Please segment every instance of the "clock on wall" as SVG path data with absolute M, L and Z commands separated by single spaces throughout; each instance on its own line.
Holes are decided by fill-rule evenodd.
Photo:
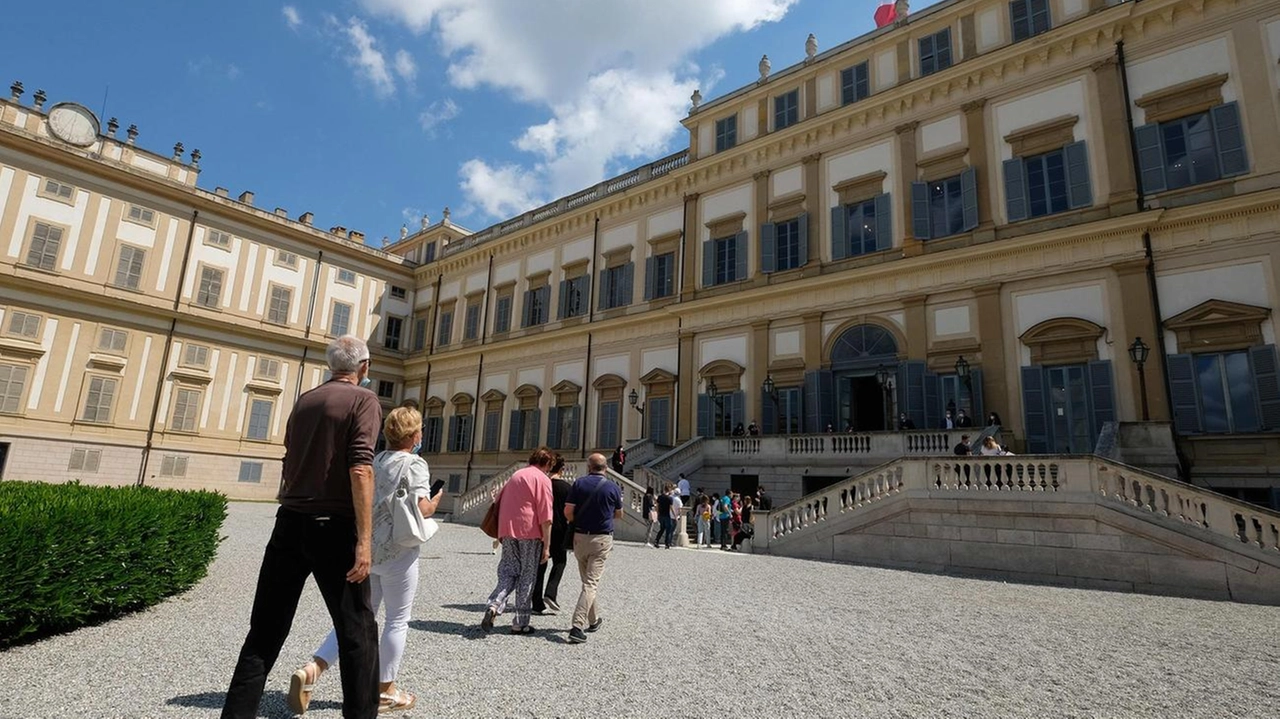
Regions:
M 99 134 L 99 122 L 91 111 L 81 105 L 74 103 L 60 103 L 53 106 L 48 114 L 49 131 L 57 138 L 70 144 L 82 147 L 90 146 L 96 141 Z

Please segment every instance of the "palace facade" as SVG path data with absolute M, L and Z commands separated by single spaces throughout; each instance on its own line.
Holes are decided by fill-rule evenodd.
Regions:
M 325 380 L 323 346 L 344 331 L 370 338 L 375 389 L 388 407 L 411 401 L 424 411 L 425 455 L 457 494 L 548 443 L 574 457 L 644 437 L 666 447 L 756 421 L 766 434 L 885 431 L 905 417 L 918 428 L 936 427 L 962 410 L 980 426 L 995 411 L 1015 449 L 1036 453 L 1091 453 L 1106 422 L 1144 420 L 1173 423 L 1186 477 L 1234 496 L 1280 508 L 1280 370 L 1275 345 L 1280 216 L 1280 5 L 1260 0 L 954 0 L 820 53 L 811 43 L 802 62 L 776 72 L 762 60 L 760 80 L 712 101 L 692 101 L 688 149 L 473 234 L 446 217 L 377 251 L 357 231 L 312 228 L 312 215 L 257 208 L 252 194 L 198 188 L 199 153 L 153 154 L 75 105 L 25 104 L 19 83 L 0 107 L 0 465 L 4 478 L 212 487 L 243 498 L 274 496 L 285 421 L 297 395 Z M 1140 366 L 1130 356 L 1138 337 L 1150 352 Z

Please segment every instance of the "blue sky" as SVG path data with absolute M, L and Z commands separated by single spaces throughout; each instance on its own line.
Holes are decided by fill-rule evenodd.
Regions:
M 51 103 L 76 100 L 99 114 L 106 93 L 106 115 L 140 127 L 139 145 L 166 154 L 177 140 L 203 153 L 200 187 L 255 191 L 257 206 L 315 212 L 317 226 L 341 225 L 363 231 L 371 244 L 408 222 L 412 230 L 423 210 L 436 222 L 443 206 L 451 206 L 454 220 L 474 230 L 686 146 L 688 134 L 678 125 L 694 86 L 709 100 L 755 80 L 760 56 L 766 52 L 777 70 L 801 60 L 806 36 L 814 31 L 823 50 L 871 29 L 876 0 L 337 0 L 276 2 L 240 0 L 132 1 L 110 4 L 77 0 L 60 3 L 26 3 L 10 8 L 0 30 L 0 84 L 22 79 L 28 95 L 45 88 Z

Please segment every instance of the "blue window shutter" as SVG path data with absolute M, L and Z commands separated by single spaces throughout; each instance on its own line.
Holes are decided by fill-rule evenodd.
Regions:
M 776 225 L 773 223 L 762 223 L 760 231 L 761 272 L 765 274 L 775 272 L 776 262 Z
M 772 397 L 762 387 L 761 392 L 761 405 L 762 411 L 761 432 L 765 435 L 772 435 L 778 433 L 777 426 L 777 407 Z
M 943 411 L 940 398 L 941 392 L 939 376 L 933 373 L 926 372 L 923 379 L 924 403 L 924 420 L 923 424 L 912 419 L 918 429 L 935 428 L 941 424 L 943 416 Z
M 1068 188 L 1069 205 L 1072 209 L 1092 206 L 1092 197 L 1086 144 L 1084 140 L 1065 145 L 1064 150 Z
M 1202 432 L 1201 417 L 1199 408 L 1196 375 L 1193 356 L 1189 354 L 1177 354 L 1167 356 L 1170 392 L 1173 404 L 1175 429 L 1181 434 L 1193 434 Z
M 1011 24 L 1013 40 L 1016 42 L 1025 39 L 1031 35 L 1030 29 L 1031 25 L 1030 20 L 1029 11 L 1026 0 L 1013 0 L 1010 4 Z
M 645 268 L 644 291 L 643 300 L 648 301 L 652 299 L 655 294 L 655 290 L 657 279 L 655 276 L 656 268 L 656 257 L 652 256 L 645 259 Z
M 805 266 L 808 262 L 808 248 L 809 228 L 808 213 L 803 213 L 797 218 L 798 228 L 798 266 Z
M 715 285 L 716 269 L 716 251 L 715 253 L 716 240 L 713 238 L 703 243 L 703 270 L 702 274 L 704 287 L 711 287 Z
M 1237 103 L 1230 102 L 1215 107 L 1210 110 L 1221 173 L 1223 177 L 1245 174 L 1249 170 Z
M 927 367 L 925 362 L 921 360 L 910 360 L 899 363 L 896 374 L 896 389 L 898 398 L 899 412 L 906 412 L 919 429 L 928 427 L 926 415 L 927 398 L 926 393 L 926 383 Z
M 448 440 L 449 442 L 448 451 L 455 451 L 455 448 L 458 442 L 459 422 L 459 415 L 454 415 L 449 418 L 449 431 Z
M 941 70 L 945 69 L 951 65 L 950 34 L 950 28 L 946 28 L 936 35 L 935 48 L 935 65 L 936 69 Z
M 1255 387 L 1259 403 L 1261 426 L 1264 430 L 1280 430 L 1280 363 L 1277 359 L 1277 351 L 1274 345 L 1253 346 L 1249 351 Z
M 510 414 L 508 445 L 508 450 L 518 450 L 523 449 L 522 442 L 522 415 L 520 410 L 512 410 Z
M 928 36 L 918 40 L 920 63 L 920 76 L 926 75 L 934 71 L 936 60 L 936 56 L 934 50 L 933 36 Z
M 568 305 L 568 301 L 571 285 L 571 281 L 566 279 L 561 281 L 559 285 L 559 297 L 557 318 L 562 319 L 567 316 L 566 312 Z
M 1093 436 L 1097 437 L 1101 430 L 1104 423 L 1117 421 L 1114 393 L 1114 385 L 1111 362 L 1106 360 L 1088 362 L 1088 374 L 1093 422 L 1092 426 Z
M 620 306 L 629 306 L 633 301 L 633 292 L 634 262 L 628 262 L 624 267 L 621 273 L 621 286 L 619 290 L 620 302 Z
M 562 444 L 566 444 L 566 447 L 571 448 L 578 447 L 581 439 L 581 405 L 575 405 L 569 408 L 570 414 L 570 419 L 567 423 L 567 428 L 570 436 L 566 438 L 562 436 Z
M 842 205 L 831 208 L 831 232 L 832 254 L 833 260 L 840 260 L 848 257 L 848 241 L 846 223 L 846 208 Z
M 1028 209 L 1029 205 L 1026 190 L 1025 168 L 1022 158 L 1012 158 L 1003 162 L 1007 217 L 1010 223 L 1027 219 L 1029 213 Z
M 712 431 L 714 420 L 714 404 L 708 395 L 703 393 L 698 395 L 697 400 L 697 427 L 698 435 L 709 439 L 713 436 Z
M 983 401 L 983 389 L 982 370 L 979 368 L 970 368 L 970 382 L 972 389 L 972 406 L 970 409 L 975 426 L 986 427 L 986 418 L 985 409 Z
M 530 412 L 531 421 L 527 430 L 530 440 L 528 448 L 531 449 L 538 447 L 541 434 L 541 409 L 535 409 Z
M 1048 421 L 1044 388 L 1044 374 L 1042 366 L 1034 366 L 1021 367 L 1021 378 L 1024 419 L 1024 430 L 1026 437 L 1027 453 L 1047 453 L 1049 448 Z
M 961 172 L 963 230 L 967 232 L 976 228 L 979 223 L 979 212 L 976 182 L 976 170 L 972 166 Z
M 806 431 L 812 433 L 821 433 L 826 431 L 827 425 L 832 423 L 834 403 L 834 379 L 832 373 L 827 370 L 812 370 L 805 373 L 804 382 L 804 403 Z
M 1135 128 L 1134 133 L 1143 191 L 1147 193 L 1161 192 L 1167 188 L 1163 150 L 1160 138 L 1159 124 L 1154 123 Z
M 915 239 L 926 240 L 931 238 L 928 183 L 923 182 L 911 182 L 912 233 Z
M 597 311 L 602 311 L 608 308 L 608 297 L 611 289 L 606 280 L 606 275 L 607 269 L 603 269 L 599 271 L 597 305 Z
M 592 276 L 588 271 L 578 278 L 575 282 L 577 286 L 579 297 L 579 301 L 577 314 L 584 315 L 588 313 L 589 305 L 591 294 L 591 286 Z
M 883 193 L 875 197 L 876 227 L 876 251 L 889 250 L 893 246 L 892 227 L 892 209 L 890 193 Z
M 747 279 L 748 254 L 748 233 L 744 230 L 736 235 L 734 239 L 735 243 L 735 258 L 734 281 L 741 281 Z
M 550 288 L 547 284 L 538 290 L 541 299 L 539 316 L 535 318 L 539 324 L 545 323 L 549 318 L 549 298 Z
M 731 426 L 735 428 L 739 423 L 745 425 L 746 421 L 745 416 L 745 406 L 746 402 L 745 391 L 739 390 L 731 394 L 733 406 L 730 414 L 731 420 Z
M 560 448 L 560 408 L 553 406 L 548 409 L 547 445 L 552 448 Z

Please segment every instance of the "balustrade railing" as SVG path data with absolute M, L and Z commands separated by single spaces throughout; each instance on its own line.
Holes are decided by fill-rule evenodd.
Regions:
M 958 457 L 953 460 L 936 461 L 931 464 L 932 485 L 937 489 L 1003 491 L 1032 491 L 1055 492 L 1066 489 L 1066 479 L 1059 462 L 1027 456 L 1014 459 L 993 457 L 987 458 L 972 458 Z
M 841 514 L 857 509 L 902 491 L 905 485 L 903 460 L 897 460 L 834 485 L 791 504 L 770 511 L 768 517 L 770 538 L 779 538 L 826 521 L 831 511 Z
M 491 500 L 493 493 L 501 489 L 516 471 L 528 463 L 518 462 L 510 465 L 484 482 L 467 491 L 456 501 L 454 513 L 455 517 L 461 517 L 480 507 L 485 506 Z

